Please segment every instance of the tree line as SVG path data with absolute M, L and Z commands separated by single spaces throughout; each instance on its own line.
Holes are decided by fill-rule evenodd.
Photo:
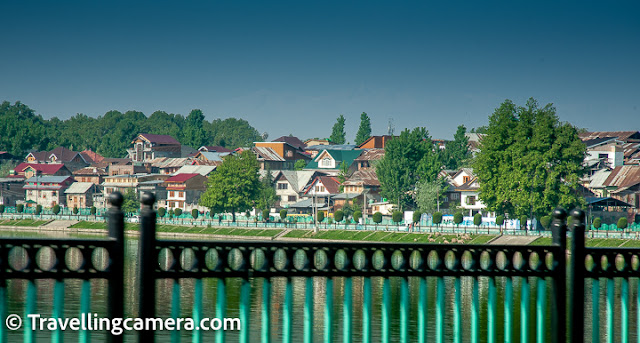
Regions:
M 41 151 L 50 150 L 60 146 L 76 151 L 90 149 L 106 157 L 125 157 L 132 140 L 140 133 L 171 135 L 182 144 L 196 149 L 204 145 L 213 145 L 234 148 L 241 146 L 249 146 L 256 141 L 262 141 L 261 134 L 245 120 L 233 118 L 205 120 L 203 112 L 196 108 L 186 116 L 157 111 L 148 116 L 138 111 L 121 112 L 113 110 L 95 118 L 82 114 L 78 114 L 66 120 L 61 120 L 56 117 L 45 119 L 26 105 L 19 102 L 12 104 L 5 100 L 0 106 L 0 151 L 6 151 L 18 157 L 22 157 L 32 150 Z

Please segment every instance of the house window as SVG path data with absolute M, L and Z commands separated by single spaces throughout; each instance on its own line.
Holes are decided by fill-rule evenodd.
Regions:
M 459 200 L 460 198 L 460 194 L 458 193 L 452 193 L 451 196 L 451 200 Z
M 288 201 L 291 202 L 295 202 L 296 200 L 296 196 L 294 196 L 290 195 L 289 197 L 288 195 Z
M 286 152 L 286 157 L 293 157 L 293 151 L 289 150 Z
M 463 183 L 467 183 L 470 179 L 470 177 L 468 176 L 463 176 Z
M 284 190 L 288 189 L 288 184 L 286 183 L 278 183 L 278 190 Z
M 173 197 L 174 196 L 174 192 L 172 191 L 170 191 L 169 194 L 170 197 Z
M 606 159 L 608 158 L 608 154 L 599 154 L 598 157 L 600 159 Z
M 469 205 L 475 205 L 476 201 L 476 200 L 475 196 L 468 196 L 466 199 L 466 203 Z
M 322 161 L 321 166 L 324 167 L 331 167 L 331 159 L 329 158 L 324 158 Z
M 315 190 L 317 191 L 315 192 L 323 192 L 325 191 L 325 187 L 323 186 L 316 186 Z
M 179 197 L 182 197 L 180 198 L 184 197 L 184 192 L 179 192 Z

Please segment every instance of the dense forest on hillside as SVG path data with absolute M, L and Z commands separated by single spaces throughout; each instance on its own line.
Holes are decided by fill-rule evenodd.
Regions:
M 14 104 L 4 101 L 0 106 L 0 151 L 6 151 L 21 158 L 31 150 L 50 150 L 60 145 L 76 151 L 90 149 L 106 157 L 124 157 L 131 142 L 138 133 L 164 134 L 171 135 L 183 144 L 196 149 L 204 145 L 218 145 L 230 148 L 242 146 L 250 146 L 253 142 L 262 140 L 260 133 L 245 120 L 236 118 L 216 119 L 210 122 L 205 119 L 201 110 L 192 110 L 186 117 L 179 114 L 170 114 L 163 111 L 156 111 L 148 117 L 137 111 L 128 111 L 124 113 L 117 111 L 110 111 L 96 118 L 82 114 L 78 114 L 66 120 L 61 120 L 55 117 L 47 120 L 26 105 L 19 102 Z

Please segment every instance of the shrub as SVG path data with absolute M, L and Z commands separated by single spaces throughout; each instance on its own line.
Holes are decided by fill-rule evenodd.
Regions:
M 5 206 L 4 205 L 0 205 L 0 213 L 4 213 L 5 209 Z
M 547 214 L 547 216 L 543 216 L 540 218 L 540 222 L 543 227 L 548 230 L 550 228 L 551 220 L 552 220 L 550 215 L 549 217 Z
M 600 217 L 596 217 L 593 221 L 593 227 L 596 229 L 600 229 L 602 225 L 601 219 Z
M 376 212 L 373 214 L 373 218 L 372 218 L 374 223 L 379 224 L 382 222 L 382 214 L 380 212 Z
M 626 217 L 622 217 L 618 219 L 617 226 L 619 229 L 623 229 L 627 228 L 628 222 L 628 221 Z
M 197 219 L 199 215 L 199 211 L 196 209 L 192 209 L 191 214 L 193 218 L 193 219 Z
M 334 213 L 334 218 L 336 222 L 341 222 L 344 218 L 344 212 L 341 210 L 339 210 Z
M 78 206 L 74 206 L 73 210 L 73 214 L 76 215 L 77 215 L 79 211 L 77 207 Z
M 403 213 L 404 212 L 398 211 L 394 211 L 392 214 L 392 221 L 396 223 L 398 223 L 402 221 Z
M 473 218 L 474 225 L 478 227 L 482 224 L 482 214 L 478 213 L 476 213 Z
M 327 222 L 329 225 L 333 224 L 333 222 L 332 218 L 328 218 L 327 221 Z
M 16 206 L 16 210 L 18 213 L 22 213 L 24 210 L 24 206 L 23 204 L 19 204 Z
M 439 225 L 443 222 L 442 221 L 443 216 L 441 212 L 435 212 L 432 218 L 433 224 L 438 225 Z
M 41 214 L 42 210 L 42 206 L 41 205 L 37 205 L 35 210 L 35 214 L 37 215 Z
M 285 209 L 281 209 L 279 213 L 280 214 L 280 218 L 283 220 L 285 220 L 288 214 L 288 211 Z
M 60 206 L 56 204 L 56 205 L 53 206 L 52 211 L 55 215 L 58 215 L 59 214 L 61 209 L 60 210 Z
M 460 212 L 456 212 L 453 217 L 453 222 L 457 225 L 461 224 L 463 221 L 463 214 Z
M 498 226 L 502 226 L 504 224 L 505 220 L 505 219 L 504 215 L 498 215 L 496 218 L 496 223 Z
M 157 215 L 161 218 L 165 216 L 166 214 L 166 209 L 163 207 L 159 207 L 157 213 Z
M 356 223 L 358 223 L 360 218 L 362 217 L 362 212 L 358 210 L 353 213 L 353 218 Z
M 90 209 L 90 214 L 92 215 L 96 215 L 97 212 L 97 208 L 94 206 L 93 205 Z
M 174 211 L 175 216 L 177 217 L 181 216 L 183 212 L 182 209 L 178 208 L 177 207 Z
M 169 217 L 170 218 L 172 218 L 173 217 L 175 213 L 173 209 L 171 209 L 168 211 Z
M 269 215 L 270 211 L 268 209 L 264 209 L 263 211 L 262 209 L 261 215 L 262 213 L 262 217 L 265 222 L 269 221 Z
M 527 221 L 528 217 L 526 215 L 522 215 L 521 217 L 520 215 L 520 224 L 521 228 L 526 228 L 527 226 Z
M 322 222 L 323 221 L 325 217 L 324 212 L 320 212 L 322 211 L 318 212 L 317 216 L 317 220 L 318 222 Z
M 567 216 L 566 224 L 569 230 L 570 230 L 571 226 L 573 222 L 573 217 L 570 215 Z
M 422 212 L 420 211 L 414 211 L 412 218 L 413 223 L 418 223 L 420 221 L 422 214 Z

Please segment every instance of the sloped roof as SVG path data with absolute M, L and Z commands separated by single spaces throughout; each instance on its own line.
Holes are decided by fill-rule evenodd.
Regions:
M 283 158 L 275 152 L 272 148 L 264 147 L 254 147 L 253 146 L 252 151 L 257 155 L 258 161 L 285 161 L 285 159 Z
M 55 164 L 33 163 L 20 163 L 14 170 L 18 173 L 22 173 L 26 168 L 31 167 L 42 174 L 46 174 L 53 175 L 65 166 L 57 163 Z
M 73 182 L 65 191 L 65 193 L 70 194 L 70 193 L 75 194 L 83 194 L 85 193 L 94 186 L 94 184 L 90 182 Z
M 620 140 L 626 142 L 631 139 L 634 140 L 640 140 L 640 132 L 636 131 L 597 131 L 591 132 L 579 133 L 579 137 L 583 142 L 599 138 L 608 137 L 615 137 Z
M 72 177 L 70 176 L 51 176 L 45 175 L 47 176 L 35 176 L 25 180 L 25 183 L 32 183 L 36 182 L 45 183 L 61 183 L 68 179 L 72 179 Z
M 353 150 L 358 146 L 349 144 L 345 144 L 343 145 L 319 145 L 307 146 L 304 150 L 311 151 L 321 151 L 326 149 L 329 147 L 330 150 Z
M 630 187 L 640 183 L 640 166 L 632 165 L 626 165 L 624 166 L 619 166 L 614 168 L 604 183 L 605 186 L 614 187 L 618 187 L 618 189 L 622 189 Z
M 210 173 L 216 169 L 216 166 L 210 166 L 190 165 L 186 165 L 177 170 L 175 174 L 173 175 L 184 174 L 191 174 L 196 173 L 205 176 L 209 175 Z
M 364 150 L 341 150 L 325 149 L 317 155 L 316 158 L 310 161 L 305 168 L 308 169 L 325 169 L 323 168 L 319 168 L 318 161 L 325 151 L 336 161 L 336 169 L 338 169 L 341 163 L 344 162 L 349 166 L 351 166 L 356 158 L 360 156 Z
M 55 155 L 58 162 L 69 162 L 73 160 L 79 153 L 84 161 L 89 162 L 80 153 L 70 150 L 64 147 L 58 147 L 50 151 L 37 151 L 29 153 L 31 155 L 38 161 L 45 161 L 50 160 L 51 155 Z
M 377 176 L 375 170 L 371 169 L 362 169 L 354 172 L 348 180 L 343 184 L 348 185 L 356 185 L 361 184 L 371 186 L 381 186 Z
M 339 193 L 339 188 L 340 184 L 337 178 L 329 176 L 317 176 L 305 191 L 304 193 L 307 194 L 318 181 L 322 183 L 322 184 L 325 188 L 330 194 L 335 194 Z
M 176 144 L 180 145 L 180 143 L 170 135 L 159 135 L 153 134 L 141 133 L 136 137 L 141 137 L 151 143 L 156 144 Z
M 184 182 L 196 176 L 197 176 L 201 175 L 197 173 L 187 173 L 183 174 L 178 174 L 169 178 L 164 181 L 166 182 Z
M 372 141 L 373 141 L 374 147 L 375 148 L 384 148 L 385 145 L 387 141 L 393 138 L 395 136 L 388 135 L 384 135 L 380 136 L 371 136 L 361 144 L 357 146 L 360 148 L 366 145 Z
M 309 182 L 313 176 L 317 172 L 313 171 L 296 171 L 284 170 L 279 172 L 289 183 L 293 189 L 297 192 L 303 191 L 305 187 Z
M 284 142 L 292 146 L 297 149 L 304 149 L 306 146 L 306 144 L 296 137 L 292 136 L 282 136 L 272 141 L 275 142 Z
M 233 151 L 230 149 L 225 148 L 221 146 L 203 146 L 199 148 L 198 151 L 213 152 L 218 152 L 220 153 L 227 152 L 229 153 Z
M 611 170 L 605 169 L 600 169 L 593 174 L 590 179 L 589 187 L 592 188 L 604 188 L 605 186 L 605 182 L 611 173 Z
M 583 140 L 583 143 L 588 147 L 586 148 L 591 148 L 599 145 L 617 140 L 617 138 L 615 137 L 600 137 L 591 139 L 585 140 Z
M 105 159 L 104 158 L 104 157 L 90 150 L 85 150 L 81 152 L 80 153 L 86 162 L 91 163 L 98 163 Z
M 162 161 L 157 161 L 152 163 L 152 166 L 160 168 L 169 168 L 180 167 L 191 164 L 191 158 L 186 157 L 184 158 L 165 158 L 164 157 Z
M 366 161 L 379 160 L 383 158 L 385 154 L 385 150 L 383 149 L 368 149 L 363 152 L 360 156 L 355 159 L 355 161 Z
M 108 175 L 108 174 L 105 168 L 95 167 L 84 167 L 86 168 L 78 169 L 71 174 L 76 175 Z
M 201 151 L 197 154 L 206 158 L 206 160 L 211 161 L 216 161 L 220 162 L 224 160 L 221 158 L 230 154 L 230 152 L 215 152 Z

